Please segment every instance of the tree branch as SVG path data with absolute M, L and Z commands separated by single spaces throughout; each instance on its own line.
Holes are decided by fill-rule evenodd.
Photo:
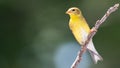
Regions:
M 82 58 L 82 56 L 86 50 L 87 49 L 87 45 L 91 39 L 92 39 L 95 34 L 96 34 L 97 30 L 102 23 L 107 19 L 109 15 L 118 9 L 119 5 L 120 4 L 115 4 L 115 5 L 109 8 L 103 17 L 99 20 L 97 20 L 95 25 L 91 30 L 91 31 L 88 36 L 87 39 L 83 45 L 82 49 L 79 51 L 77 56 L 75 60 L 71 66 L 71 68 L 77 68 L 77 66 L 80 62 Z

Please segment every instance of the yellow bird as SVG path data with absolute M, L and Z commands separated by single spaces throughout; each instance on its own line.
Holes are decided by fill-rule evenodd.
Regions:
M 90 31 L 90 29 L 86 21 L 81 12 L 79 8 L 75 7 L 71 7 L 73 8 L 68 9 L 66 13 L 70 16 L 69 26 L 71 31 L 72 31 L 73 34 L 75 38 L 78 42 L 80 45 L 84 44 L 85 40 L 86 40 L 88 35 Z M 100 61 L 103 60 L 101 56 L 99 54 L 95 48 L 93 43 L 92 40 L 93 39 L 91 39 L 87 46 L 87 50 L 88 50 L 95 64 L 100 60 Z

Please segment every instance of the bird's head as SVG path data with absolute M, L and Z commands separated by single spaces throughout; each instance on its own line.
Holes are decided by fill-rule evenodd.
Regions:
M 71 7 L 73 8 L 69 8 L 66 12 L 66 14 L 67 14 L 71 16 L 75 16 L 73 15 L 77 16 L 80 16 L 81 14 L 81 13 L 80 9 L 76 7 Z

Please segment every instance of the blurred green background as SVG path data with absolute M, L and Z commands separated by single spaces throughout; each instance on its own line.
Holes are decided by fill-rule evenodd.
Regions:
M 109 7 L 114 5 L 115 3 L 119 3 L 120 1 L 120 0 L 68 0 L 18 0 L 0 0 L 0 68 L 70 68 L 70 66 L 75 58 L 79 49 L 80 48 L 69 29 L 68 24 L 69 20 L 69 16 L 65 14 L 66 10 L 71 7 L 75 6 L 80 8 L 82 10 L 83 14 L 91 28 L 94 25 L 96 21 L 102 17 Z M 78 67 L 81 68 L 119 68 L 120 66 L 120 43 L 119 45 L 120 39 L 120 9 L 119 9 L 114 13 L 110 15 L 110 16 L 100 28 L 95 36 L 93 40 L 96 48 L 100 54 L 101 54 L 104 59 L 104 61 L 97 63 L 99 64 L 94 65 L 90 58 L 84 57 L 89 60 L 91 60 L 87 62 L 85 61 L 81 61 L 86 63 L 84 66 L 88 65 L 88 67 Z M 64 56 L 69 56 L 65 58 L 64 60 Z M 73 57 L 74 54 L 74 59 Z

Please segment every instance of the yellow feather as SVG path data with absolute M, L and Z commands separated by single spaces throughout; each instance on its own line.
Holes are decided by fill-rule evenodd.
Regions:
M 70 11 L 70 9 L 66 12 L 70 12 L 68 14 L 70 15 L 70 19 L 69 26 L 72 31 L 72 32 L 76 39 L 81 45 L 84 41 L 83 42 L 84 38 L 83 40 L 82 38 L 83 34 L 82 36 L 83 32 L 82 34 L 81 31 L 82 33 L 81 28 L 85 30 L 85 32 L 89 34 L 90 29 L 86 21 L 82 15 L 80 10 L 76 12 L 73 11 L 72 13 L 72 8 Z M 77 10 L 79 9 L 74 8 Z
M 88 35 L 90 31 L 90 29 L 86 21 L 82 15 L 81 11 L 79 9 L 75 7 L 68 9 L 68 11 L 66 13 L 70 15 L 70 19 L 69 26 L 72 31 L 73 34 L 78 42 L 82 45 L 85 41 L 86 40 Z M 92 41 L 92 38 L 91 40 L 87 46 L 87 48 L 91 55 L 94 62 L 97 63 L 98 60 L 104 60 L 102 58 L 96 50 Z

